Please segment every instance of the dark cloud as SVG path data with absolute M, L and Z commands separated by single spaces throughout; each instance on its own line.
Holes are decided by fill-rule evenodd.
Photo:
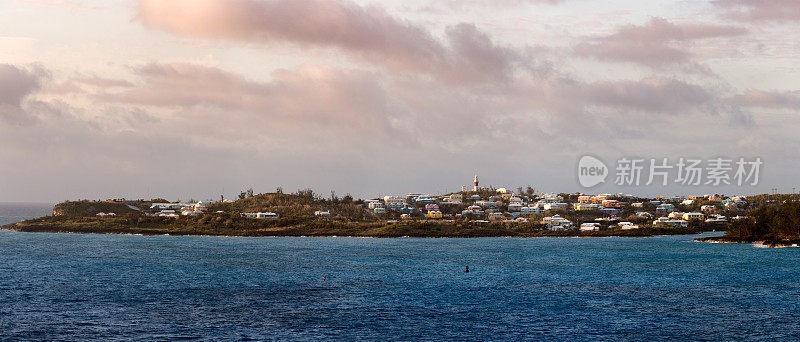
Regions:
M 23 101 L 30 95 L 40 89 L 43 77 L 46 77 L 46 72 L 39 68 L 30 70 L 7 64 L 0 64 L 0 119 L 13 124 L 22 124 L 31 122 L 32 118 L 27 114 L 23 108 Z

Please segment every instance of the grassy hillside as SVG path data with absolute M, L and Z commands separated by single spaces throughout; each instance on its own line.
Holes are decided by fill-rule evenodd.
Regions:
M 551 231 L 544 229 L 543 225 L 535 223 L 507 223 L 503 222 L 481 223 L 462 221 L 409 221 L 391 222 L 381 221 L 347 222 L 338 220 L 307 218 L 283 218 L 276 220 L 247 219 L 231 214 L 210 214 L 205 216 L 195 217 L 166 218 L 131 215 L 109 218 L 56 216 L 30 220 L 5 226 L 4 229 L 31 232 L 55 232 L 158 235 L 166 234 L 175 235 L 261 236 L 344 236 L 367 237 L 538 237 L 553 236 L 582 236 L 589 237 L 612 236 L 646 236 L 697 233 L 697 229 L 663 229 L 653 228 L 630 230 L 610 230 L 594 232 L 566 231 Z
M 139 213 L 139 211 L 132 209 L 129 205 L 139 208 L 140 210 L 149 208 L 150 202 L 121 202 L 99 201 L 67 201 L 55 205 L 53 211 L 55 216 L 94 216 L 100 212 L 107 213 L 113 212 L 118 215 L 133 214 Z
M 215 203 L 208 208 L 210 212 L 222 211 L 235 213 L 252 212 L 275 212 L 286 218 L 304 218 L 313 217 L 316 210 L 330 211 L 332 218 L 353 221 L 369 219 L 364 210 L 351 199 L 323 199 L 315 197 L 310 191 L 306 192 L 301 191 L 297 194 L 290 194 L 274 193 L 260 194 L 245 198 L 229 203 Z
M 797 244 L 800 243 L 800 203 L 796 202 L 788 202 L 777 204 L 766 204 L 748 214 L 744 219 L 732 222 L 724 236 L 720 238 L 714 238 L 702 239 L 706 241 L 733 242 L 763 242 L 768 245 L 776 246 Z

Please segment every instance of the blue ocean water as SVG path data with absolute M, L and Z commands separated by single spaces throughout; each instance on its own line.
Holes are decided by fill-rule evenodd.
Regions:
M 0 340 L 426 340 L 799 340 L 800 332 L 800 248 L 768 249 L 749 245 L 692 243 L 696 235 L 646 238 L 426 239 L 295 238 L 249 238 L 47 234 L 0 231 Z
M 51 215 L 53 210 L 53 204 L 39 203 L 8 203 L 0 202 L 0 226 L 33 218 Z

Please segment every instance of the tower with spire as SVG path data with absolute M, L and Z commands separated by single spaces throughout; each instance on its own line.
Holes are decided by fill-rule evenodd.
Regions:
M 473 191 L 477 192 L 479 189 L 479 182 L 477 174 L 475 174 L 474 179 L 474 184 Z

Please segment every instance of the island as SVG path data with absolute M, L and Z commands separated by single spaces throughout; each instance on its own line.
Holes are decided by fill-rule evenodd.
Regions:
M 409 194 L 405 196 L 387 196 L 375 199 L 354 199 L 351 195 L 323 197 L 307 189 L 288 194 L 279 188 L 275 192 L 256 194 L 251 189 L 242 192 L 237 200 L 171 202 L 164 199 L 138 200 L 115 199 L 67 201 L 54 206 L 53 215 L 5 225 L 2 229 L 26 232 L 87 233 L 114 234 L 235 236 L 256 237 L 260 236 L 373 237 L 379 238 L 400 237 L 464 238 L 481 237 L 604 237 L 608 236 L 641 237 L 660 235 L 694 234 L 706 231 L 727 229 L 728 219 L 722 214 L 731 215 L 748 210 L 748 203 L 744 197 L 728 198 L 716 195 L 681 197 L 642 198 L 621 194 L 534 194 L 533 189 L 518 189 L 517 193 L 504 189 L 484 188 L 441 195 Z
M 725 243 L 756 243 L 771 247 L 797 247 L 800 243 L 800 204 L 795 197 L 790 198 L 772 199 L 757 209 L 752 211 L 744 218 L 731 223 L 725 235 L 720 237 L 710 237 L 697 239 L 697 241 Z

